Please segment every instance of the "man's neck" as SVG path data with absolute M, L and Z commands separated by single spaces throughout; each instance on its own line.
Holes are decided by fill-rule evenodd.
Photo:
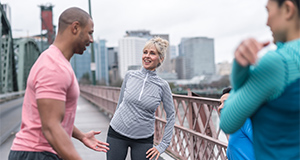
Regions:
M 68 46 L 71 46 L 67 44 L 66 41 L 61 41 L 57 36 L 58 40 L 57 38 L 53 43 L 53 45 L 57 47 L 62 53 L 67 60 L 70 61 L 70 60 L 73 55 L 72 50 L 71 52 L 71 47 Z

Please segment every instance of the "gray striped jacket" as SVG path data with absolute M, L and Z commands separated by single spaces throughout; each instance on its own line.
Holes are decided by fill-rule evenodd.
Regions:
M 162 101 L 163 102 L 163 106 L 167 116 L 167 122 L 164 133 L 163 138 L 160 144 L 156 146 L 157 150 L 161 153 L 165 151 L 165 150 L 169 145 L 172 137 L 175 120 L 174 104 L 171 91 L 168 83 L 164 80 L 157 76 L 156 71 L 150 71 L 143 68 L 141 70 L 135 71 L 128 71 L 125 76 L 121 89 L 120 95 L 117 108 L 115 113 L 112 119 L 110 124 L 113 129 L 119 133 L 127 137 L 134 139 L 148 138 L 154 133 L 155 111 Z

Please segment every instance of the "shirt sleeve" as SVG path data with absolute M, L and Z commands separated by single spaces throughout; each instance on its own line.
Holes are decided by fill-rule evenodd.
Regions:
M 120 104 L 122 103 L 124 95 L 124 92 L 126 87 L 126 83 L 130 74 L 130 72 L 127 72 L 122 83 L 122 84 L 119 97 L 118 103 L 116 109 L 117 110 L 118 109 Z
M 233 62 L 232 71 L 231 77 L 230 75 L 232 87 L 236 90 L 238 90 L 242 85 L 243 87 L 243 85 L 248 78 L 249 76 L 249 66 L 245 67 L 240 66 L 236 60 L 234 58 Z
M 166 81 L 165 84 L 163 87 L 163 91 L 162 98 L 163 106 L 167 116 L 167 122 L 165 126 L 164 134 L 161 142 L 159 145 L 155 146 L 157 150 L 161 153 L 163 153 L 167 148 L 170 144 L 172 138 L 175 121 L 175 115 L 173 98 L 171 90 L 168 83 Z
M 245 136 L 249 138 L 248 139 L 252 142 L 253 145 L 253 135 L 252 124 L 250 118 L 247 118 L 246 122 L 245 123 L 241 129 L 241 131 L 245 134 L 243 135 L 247 135 Z
M 245 80 L 245 81 L 238 89 L 234 88 L 227 100 L 225 101 L 225 105 L 220 118 L 220 127 L 226 134 L 231 134 L 237 131 L 245 123 L 246 119 L 252 115 L 262 104 L 272 97 L 276 93 L 282 93 L 285 84 L 284 80 L 285 76 L 285 69 L 283 61 L 281 57 L 277 54 L 271 52 L 262 57 L 257 66 L 253 66 L 249 72 L 249 76 Z M 242 67 L 237 64 L 232 67 Z M 240 74 L 235 72 L 231 74 Z M 231 86 L 235 86 L 234 84 Z
M 52 66 L 45 66 L 40 69 L 35 78 L 35 84 L 34 82 L 35 87 L 36 99 L 48 98 L 53 99 L 64 101 L 66 101 L 66 94 L 68 89 L 72 82 L 72 77 L 71 75 L 66 68 L 64 68 L 61 66 L 56 67 Z

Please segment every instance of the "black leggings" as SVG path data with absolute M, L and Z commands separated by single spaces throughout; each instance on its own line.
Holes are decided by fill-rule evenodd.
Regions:
M 149 158 L 146 158 L 146 153 L 149 149 L 153 147 L 153 140 L 153 136 L 149 137 L 150 138 L 136 140 L 125 137 L 115 132 L 110 126 L 107 138 L 107 143 L 109 143 L 109 146 L 110 150 L 108 150 L 107 155 L 107 160 L 125 160 L 127 155 L 128 149 L 129 146 L 131 150 L 131 160 L 149 160 Z M 149 144 L 149 141 L 152 137 L 152 142 L 151 139 Z

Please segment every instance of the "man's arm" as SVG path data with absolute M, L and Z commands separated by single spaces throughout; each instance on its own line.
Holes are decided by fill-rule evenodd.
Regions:
M 65 102 L 63 101 L 51 99 L 39 99 L 37 100 L 38 110 L 40 115 L 42 126 L 42 131 L 45 137 L 49 143 L 62 159 L 67 160 L 81 160 L 81 159 L 78 153 L 75 149 L 68 135 L 64 129 L 61 125 L 61 123 L 63 120 L 65 112 Z

